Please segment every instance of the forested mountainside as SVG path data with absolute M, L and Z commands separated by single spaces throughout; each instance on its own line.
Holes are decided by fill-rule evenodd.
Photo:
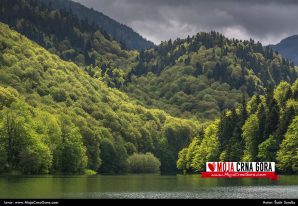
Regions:
M 79 18 L 66 8 L 62 8 L 66 1 L 59 1 L 50 3 L 38 0 L 30 0 L 26 1 L 20 0 L 1 0 L 1 9 L 0 20 L 6 23 L 21 33 L 63 59 L 74 62 L 83 68 L 91 77 L 102 80 L 110 87 L 119 88 L 129 94 L 131 98 L 138 99 L 140 103 L 147 107 L 163 109 L 172 115 L 185 118 L 195 117 L 202 120 L 212 120 L 219 116 L 221 112 L 240 103 L 243 95 L 249 97 L 255 94 L 262 94 L 270 84 L 276 85 L 282 80 L 293 82 L 297 77 L 297 71 L 289 61 L 281 57 L 270 48 L 264 49 L 261 44 L 253 41 L 245 41 L 231 40 L 216 32 L 206 33 L 200 33 L 193 37 L 164 42 L 160 45 L 148 50 L 141 52 L 125 50 L 107 34 L 97 26 Z
M 51 52 L 56 54 L 64 60 L 75 62 L 78 66 L 86 66 L 90 65 L 97 70 L 90 72 L 87 67 L 87 71 L 94 76 L 105 78 L 109 77 L 117 80 L 108 82 L 112 86 L 120 86 L 124 81 L 126 73 L 132 66 L 137 53 L 136 51 L 128 51 L 121 48 L 120 44 L 113 40 L 102 30 L 94 24 L 90 24 L 85 20 L 80 20 L 78 17 L 66 10 L 59 10 L 51 7 L 45 4 L 40 4 L 39 0 L 0 0 L 0 6 L 1 10 L 0 15 L 0 21 L 4 22 L 22 34 L 26 36 Z
M 277 51 L 284 57 L 289 59 L 295 63 L 295 65 L 298 65 L 298 35 L 294 35 L 284 39 L 279 43 L 275 45 L 269 45 L 272 49 Z
M 60 56 L 62 59 L 72 61 L 80 65 L 85 65 L 96 64 L 97 58 L 102 57 L 97 61 L 110 60 L 116 62 L 122 65 L 128 57 L 128 52 L 121 49 L 119 43 L 113 42 L 107 34 L 97 26 L 81 20 L 76 16 L 66 10 L 59 10 L 51 7 L 45 4 L 40 5 L 39 0 L 29 0 L 25 1 L 21 0 L 15 0 L 11 1 L 7 0 L 2 0 L 0 5 L 1 7 L 0 20 L 4 22 L 21 33 L 50 51 Z
M 154 47 L 153 43 L 145 39 L 129 27 L 118 22 L 98 11 L 93 10 L 86 7 L 78 3 L 68 0 L 41 0 L 41 1 L 55 8 L 62 9 L 71 10 L 72 13 L 76 15 L 79 19 L 84 20 L 88 20 L 89 23 L 97 25 L 110 35 L 114 39 L 122 44 L 125 48 L 130 49 L 135 49 L 140 51 L 143 50 Z
M 32 42 L 22 35 L 10 29 L 7 25 L 0 23 L 0 168 L 1 172 L 16 170 L 29 174 L 54 173 L 82 173 L 87 168 L 103 173 L 119 173 L 127 171 L 128 158 L 134 153 L 143 153 L 150 152 L 160 159 L 162 172 L 169 171 L 175 171 L 178 152 L 195 136 L 198 136 L 201 130 L 199 123 L 193 120 L 186 120 L 172 117 L 160 110 L 154 109 L 147 109 L 135 103 L 125 94 L 115 89 L 109 88 L 100 80 L 91 77 L 74 63 L 66 62 Z
M 236 107 L 222 114 L 220 119 L 215 121 L 204 130 L 204 135 L 196 137 L 189 146 L 180 151 L 177 163 L 177 167 L 182 170 L 190 172 L 205 170 L 205 166 L 206 162 L 220 161 L 233 162 L 239 161 L 250 162 L 276 162 L 277 168 L 281 171 L 287 173 L 298 173 L 298 79 L 291 85 L 284 81 L 279 84 L 275 90 L 269 89 L 265 95 L 255 95 L 247 104 L 243 102 L 242 106 Z
M 263 47 L 259 42 L 228 39 L 216 32 L 201 33 L 189 38 L 166 41 L 153 48 L 141 52 L 127 50 L 111 38 L 103 28 L 89 21 L 75 15 L 76 5 L 66 1 L 49 2 L 50 0 L 23 0 L 0 0 L 0 20 L 7 24 L 0 23 L 0 172 L 20 171 L 28 174 L 57 173 L 72 174 L 83 173 L 89 169 L 102 173 L 123 173 L 129 171 L 139 172 L 141 163 L 148 160 L 153 166 L 147 170 L 156 172 L 160 166 L 162 172 L 176 172 L 176 162 L 179 169 L 191 172 L 204 169 L 204 161 L 277 161 L 279 170 L 289 173 L 297 172 L 297 106 L 298 91 L 297 69 L 292 62 L 284 58 L 268 47 Z M 61 7 L 69 3 L 69 7 Z
M 153 107 L 158 107 L 174 115 L 186 117 L 195 115 L 199 119 L 213 119 L 220 115 L 221 111 L 233 107 L 241 102 L 242 96 L 251 96 L 254 94 L 263 94 L 267 87 L 276 85 L 283 80 L 291 83 L 297 79 L 297 69 L 294 68 L 293 63 L 283 58 L 271 49 L 267 47 L 265 49 L 260 42 L 256 43 L 252 40 L 248 41 L 241 41 L 233 39 L 227 39 L 223 35 L 216 32 L 205 33 L 203 32 L 191 37 L 164 42 L 152 49 L 141 52 L 138 58 L 138 65 L 127 75 L 127 85 L 124 89 L 129 95 L 140 100 L 144 104 Z

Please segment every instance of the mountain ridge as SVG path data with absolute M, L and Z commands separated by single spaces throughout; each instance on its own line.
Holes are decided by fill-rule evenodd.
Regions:
M 155 45 L 152 42 L 147 40 L 131 28 L 126 25 L 120 23 L 101 12 L 93 9 L 94 8 L 89 8 L 80 3 L 74 1 L 68 0 L 41 0 L 41 2 L 47 3 L 56 8 L 63 9 L 71 10 L 73 14 L 77 15 L 81 20 L 87 20 L 91 24 L 95 24 L 102 28 L 106 32 L 114 39 L 125 46 L 126 48 L 131 49 L 142 50 L 151 48 Z
M 0 20 L 37 43 L 51 52 L 56 54 L 64 60 L 71 61 L 82 67 L 92 76 L 101 77 L 104 79 L 108 79 L 107 82 L 111 87 L 118 87 L 123 84 L 125 74 L 135 63 L 135 58 L 138 52 L 135 50 L 125 50 L 119 43 L 114 40 L 103 30 L 94 24 L 90 24 L 85 20 L 80 20 L 77 16 L 66 10 L 53 8 L 37 0 L 29 0 L 25 1 L 17 0 L 12 1 L 8 0 L 1 0 L 0 5 L 1 9 Z
M 298 35 L 294 35 L 281 40 L 278 44 L 274 45 L 269 45 L 267 46 L 277 51 L 286 58 L 294 62 L 295 65 L 298 65 Z
M 192 37 L 167 41 L 151 49 L 141 52 L 137 58 L 138 62 L 137 66 L 128 74 L 126 92 L 146 105 L 161 108 L 169 112 L 174 115 L 188 116 L 192 114 L 199 118 L 213 119 L 220 114 L 223 110 L 235 106 L 234 103 L 240 103 L 243 95 L 250 98 L 253 94 L 263 94 L 269 86 L 275 86 L 282 80 L 292 83 L 297 77 L 297 70 L 290 62 L 268 47 L 264 48 L 261 43 L 252 40 L 248 41 L 227 38 L 217 32 L 213 31 L 209 33 L 202 32 Z

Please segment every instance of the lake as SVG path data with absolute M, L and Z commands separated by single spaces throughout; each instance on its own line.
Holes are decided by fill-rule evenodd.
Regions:
M 263 198 L 298 198 L 298 176 L 280 176 L 278 181 L 274 181 L 267 179 L 204 179 L 197 175 L 184 175 L 171 176 L 149 175 L 133 175 L 111 176 L 95 175 L 93 176 L 14 176 L 0 176 L 0 198 L 60 198 L 86 198 L 90 199 L 95 198 L 183 198 Z

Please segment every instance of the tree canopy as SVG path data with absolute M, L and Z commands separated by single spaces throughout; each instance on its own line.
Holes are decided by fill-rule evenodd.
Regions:
M 162 173 L 170 170 L 175 171 L 175 162 L 179 151 L 195 136 L 200 132 L 200 125 L 197 121 L 175 118 L 161 110 L 155 109 L 147 109 L 131 99 L 125 94 L 116 89 L 110 88 L 102 81 L 89 75 L 75 64 L 63 61 L 57 56 L 47 51 L 18 33 L 11 30 L 8 26 L 1 23 L 0 28 L 0 101 L 0 140 L 1 166 L 0 170 L 4 171 L 17 170 L 32 174 L 49 173 L 65 173 L 70 174 L 83 173 L 85 169 L 90 169 L 104 173 L 119 173 L 127 171 L 127 158 L 134 153 L 145 153 L 150 152 L 160 159 Z
M 287 173 L 297 173 L 297 162 L 298 112 L 298 98 L 294 95 L 298 79 L 291 85 L 282 81 L 274 91 L 269 89 L 264 96 L 255 96 L 248 102 L 241 107 L 237 107 L 223 113 L 220 119 L 210 124 L 204 131 L 204 135 L 200 138 L 194 138 L 190 144 L 179 152 L 177 164 L 178 169 L 188 172 L 201 171 L 205 170 L 205 163 L 209 161 L 248 161 L 252 162 L 261 161 L 267 162 L 271 161 L 276 162 L 277 170 Z
M 183 117 L 195 117 L 202 120 L 214 120 L 226 109 L 230 109 L 241 104 L 243 93 L 247 98 L 257 94 L 264 94 L 267 88 L 271 86 L 276 86 L 282 81 L 293 83 L 297 77 L 297 70 L 290 61 L 283 58 L 271 49 L 263 47 L 259 42 L 249 41 L 243 41 L 235 39 L 229 39 L 217 32 L 213 31 L 208 33 L 203 32 L 185 39 L 179 39 L 166 41 L 151 49 L 139 53 L 137 65 L 127 76 L 127 86 L 123 88 L 130 96 L 137 99 L 146 106 L 161 108 L 173 115 Z

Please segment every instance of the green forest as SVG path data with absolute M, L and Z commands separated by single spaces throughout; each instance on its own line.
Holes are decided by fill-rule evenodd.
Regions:
M 94 24 L 89 24 L 87 20 L 81 20 L 70 11 L 66 9 L 58 10 L 38 0 L 0 0 L 0 6 L 1 10 L 0 15 L 0 21 L 9 25 L 14 29 L 40 45 L 52 53 L 57 54 L 61 59 L 73 62 L 79 66 L 84 67 L 88 74 L 94 77 L 101 78 L 110 86 L 119 87 L 124 83 L 126 74 L 135 64 L 134 60 L 137 55 L 137 51 L 131 50 L 125 50 L 122 45 L 114 40 L 101 28 Z
M 137 50 L 139 51 L 154 47 L 154 44 L 150 41 L 147 40 L 131 28 L 114 20 L 102 13 L 98 11 L 91 8 L 88 8 L 76 2 L 68 0 L 40 0 L 40 3 L 46 5 L 50 5 L 51 8 L 58 9 L 64 9 L 70 11 L 74 14 L 81 20 L 87 20 L 89 24 L 94 24 L 100 27 L 102 31 L 103 31 L 109 35 L 123 46 L 128 49 L 133 50 Z
M 130 49 L 98 25 L 80 17 L 68 8 L 59 8 L 39 0 L 0 0 L 0 78 L 0 174 L 96 174 L 151 173 L 193 173 L 204 170 L 206 161 L 275 161 L 279 172 L 290 174 L 298 173 L 298 68 L 289 60 L 284 58 L 277 52 L 253 40 L 246 41 L 227 38 L 216 31 L 202 32 L 190 37 L 162 42 L 160 45 L 148 48 L 148 42 L 141 46 L 149 49 L 139 51 Z M 129 34 L 119 28 L 124 33 L 122 38 Z
M 127 170 L 129 156 L 137 152 L 142 153 L 150 152 L 160 159 L 161 164 L 161 171 L 175 171 L 175 162 L 179 151 L 195 136 L 199 135 L 201 125 L 196 121 L 188 120 L 172 117 L 163 111 L 155 109 L 147 109 L 137 104 L 125 94 L 108 86 L 100 80 L 90 77 L 85 71 L 74 64 L 59 59 L 59 57 L 50 53 L 25 37 L 11 30 L 5 25 L 1 23 L 0 32 L 0 44 L 1 58 L 0 71 L 1 93 L 1 112 L 0 135 L 1 141 L 1 170 L 19 170 L 26 173 L 35 174 L 53 172 L 70 174 L 75 173 L 82 173 L 86 168 L 105 173 L 121 173 Z
M 173 115 L 186 118 L 195 117 L 198 119 L 207 121 L 216 119 L 225 109 L 229 109 L 241 103 L 243 94 L 248 97 L 258 94 L 264 94 L 267 88 L 271 86 L 277 86 L 282 80 L 292 83 L 297 79 L 297 71 L 292 62 L 285 59 L 268 47 L 264 48 L 259 42 L 249 41 L 231 40 L 224 37 L 223 35 L 213 31 L 209 33 L 199 33 L 195 36 L 177 40 L 164 42 L 160 45 L 152 49 L 140 53 L 137 66 L 128 74 L 128 86 L 123 89 L 131 96 L 137 99 L 146 106 L 161 108 Z
M 179 152 L 179 158 L 177 162 L 177 167 L 184 172 L 204 171 L 206 162 L 219 161 L 233 162 L 240 161 L 248 162 L 267 161 L 277 162 L 277 168 L 281 171 L 287 173 L 298 173 L 298 80 L 292 85 L 283 81 L 274 89 L 268 89 L 265 95 L 254 95 L 247 103 L 243 100 L 242 105 L 231 109 L 222 113 L 220 118 L 206 127 L 202 136 L 195 137 L 191 143 Z

